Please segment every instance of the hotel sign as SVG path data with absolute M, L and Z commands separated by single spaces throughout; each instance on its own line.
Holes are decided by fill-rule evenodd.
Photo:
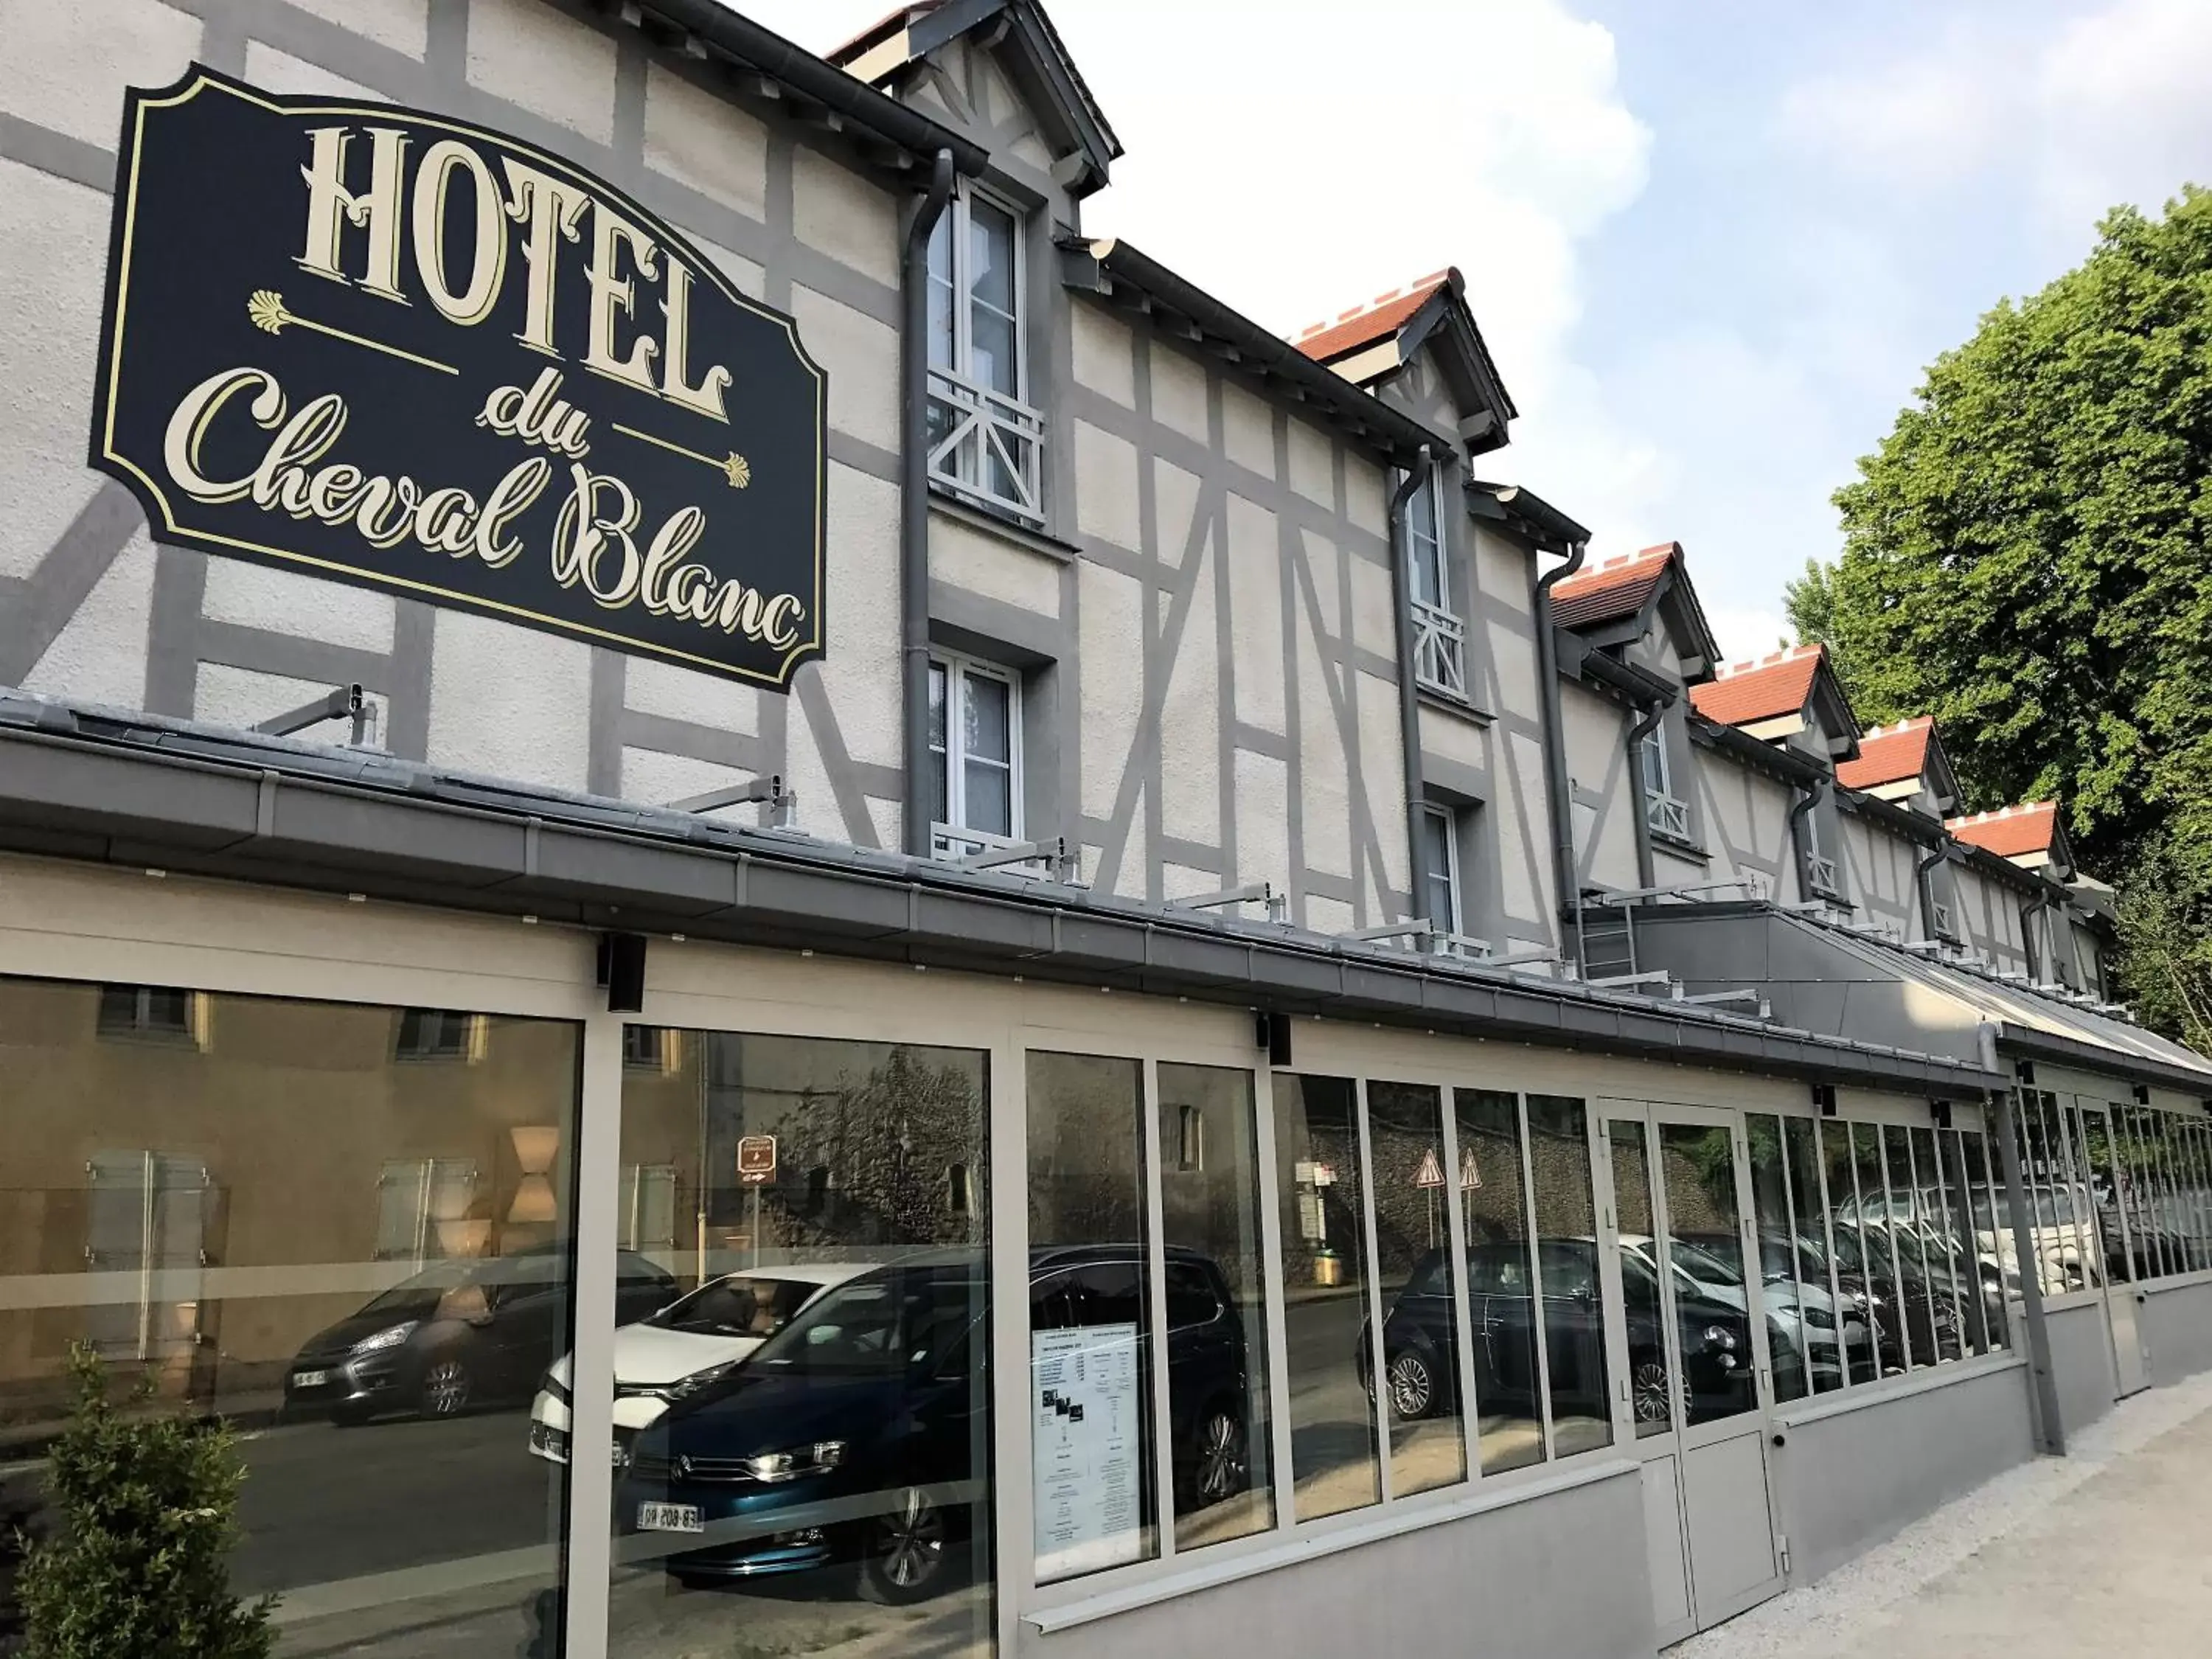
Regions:
M 173 88 L 130 93 L 125 115 L 89 460 L 133 489 L 160 538 L 426 600 L 775 688 L 823 649 L 824 373 L 806 356 L 790 319 L 740 295 L 701 250 L 627 196 L 545 151 L 464 122 L 377 103 L 268 94 L 198 66 Z

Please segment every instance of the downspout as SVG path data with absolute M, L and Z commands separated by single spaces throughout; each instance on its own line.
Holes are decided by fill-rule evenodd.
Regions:
M 1936 867 L 1945 861 L 1948 854 L 1948 842 L 1940 839 L 1926 855 L 1916 863 L 1914 877 L 1923 918 L 1924 936 L 1929 940 L 1938 939 L 1939 933 L 1936 921 L 1936 902 L 1932 883 L 1932 873 Z
M 2017 1143 L 2011 1092 L 1996 1091 L 1986 1098 L 1995 1109 L 1996 1132 L 2020 1279 L 2041 1450 L 2049 1455 L 2066 1455 L 2064 1427 L 2061 1419 L 2045 1307 L 2039 1281 L 2039 1262 L 2029 1226 L 2031 1214 Z M 1996 1069 L 1993 1032 L 1986 1022 L 1979 1027 L 1985 1068 Z
M 1669 705 L 1665 702 L 1655 702 L 1647 713 L 1630 728 L 1626 739 L 1628 765 L 1631 781 L 1639 887 L 1648 890 L 1656 886 L 1656 872 L 1646 784 L 1641 761 L 1641 745 L 1659 726 Z
M 927 859 L 934 851 L 927 766 L 928 748 L 929 574 L 927 252 L 929 242 L 954 186 L 954 160 L 950 149 L 939 149 L 933 161 L 929 184 L 907 229 L 902 259 L 901 606 L 902 700 L 903 841 L 908 855 Z
M 1560 956 L 1578 974 L 1582 965 L 1578 880 L 1563 727 L 1564 721 L 1551 592 L 1557 584 L 1581 569 L 1587 554 L 1586 542 L 1570 543 L 1565 561 L 1540 577 L 1536 584 L 1534 611 L 1536 631 L 1546 780 L 1551 822 L 1555 884 L 1560 922 Z M 1567 923 L 1575 921 L 1571 940 Z
M 1406 508 L 1415 490 L 1428 483 L 1432 449 L 1425 443 L 1418 447 L 1417 459 L 1391 500 L 1389 521 L 1394 609 L 1396 616 L 1397 666 L 1412 921 L 1431 921 L 1420 825 L 1425 795 L 1419 729 L 1413 629 L 1407 567 Z M 1438 530 L 1441 538 L 1445 529 L 1440 520 Z
M 1799 902 L 1808 902 L 1815 896 L 1811 874 L 1811 864 L 1803 831 L 1805 819 L 1818 803 L 1825 788 L 1826 780 L 1816 780 L 1797 787 L 1802 793 L 1788 811 L 1786 823 L 1797 874 Z

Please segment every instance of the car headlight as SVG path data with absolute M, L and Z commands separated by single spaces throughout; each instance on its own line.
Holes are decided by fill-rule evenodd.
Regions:
M 1732 1351 L 1737 1346 L 1737 1340 L 1734 1333 L 1727 1328 L 1715 1324 L 1707 1327 L 1703 1334 L 1704 1342 L 1708 1348 Z
M 539 1389 L 557 1402 L 565 1406 L 571 1403 L 571 1395 L 568 1385 L 562 1381 L 553 1370 L 549 1369 L 541 1379 Z
M 351 1352 L 356 1355 L 369 1353 L 390 1348 L 404 1343 L 418 1328 L 419 1321 L 409 1320 L 386 1328 L 359 1340 L 353 1346 Z
M 672 1403 L 690 1398 L 724 1381 L 738 1370 L 742 1361 L 732 1361 L 714 1365 L 678 1379 L 663 1388 L 654 1390 Z
M 1803 1316 L 1807 1323 L 1817 1328 L 1832 1328 L 1835 1322 L 1832 1313 L 1826 1309 L 1809 1306 L 1803 1310 Z
M 742 1467 L 752 1479 L 773 1485 L 806 1476 L 828 1473 L 840 1466 L 847 1450 L 847 1442 L 827 1441 L 786 1451 L 760 1455 L 741 1460 Z

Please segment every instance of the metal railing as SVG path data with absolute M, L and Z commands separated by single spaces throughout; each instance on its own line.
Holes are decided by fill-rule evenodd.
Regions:
M 1039 527 L 1045 524 L 1041 488 L 1041 459 L 1044 427 L 1043 415 L 1012 398 L 942 368 L 929 370 L 930 410 L 929 473 L 933 481 L 985 506 L 1006 512 Z
M 1647 823 L 1652 831 L 1684 842 L 1690 839 L 1689 807 L 1686 801 L 1668 794 L 1653 793 L 1646 797 Z
M 1461 619 L 1448 611 L 1415 599 L 1408 601 L 1414 635 L 1414 672 L 1417 684 L 1457 699 L 1466 699 L 1465 628 Z
M 1838 896 L 1838 868 L 1835 860 L 1817 854 L 1808 856 L 1807 862 L 1812 889 L 1815 894 L 1828 896 Z

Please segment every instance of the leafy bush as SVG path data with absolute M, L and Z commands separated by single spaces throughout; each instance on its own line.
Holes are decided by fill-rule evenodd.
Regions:
M 77 1345 L 70 1355 L 72 1416 L 52 1449 L 47 1496 L 53 1516 L 52 1536 L 31 1545 L 18 1582 L 28 1659 L 266 1659 L 273 1649 L 272 1596 L 248 1606 L 229 1590 L 228 1558 L 238 1534 L 235 1508 L 245 1471 L 230 1429 L 176 1413 L 125 1413 L 110 1399 L 105 1367 L 88 1346 Z

